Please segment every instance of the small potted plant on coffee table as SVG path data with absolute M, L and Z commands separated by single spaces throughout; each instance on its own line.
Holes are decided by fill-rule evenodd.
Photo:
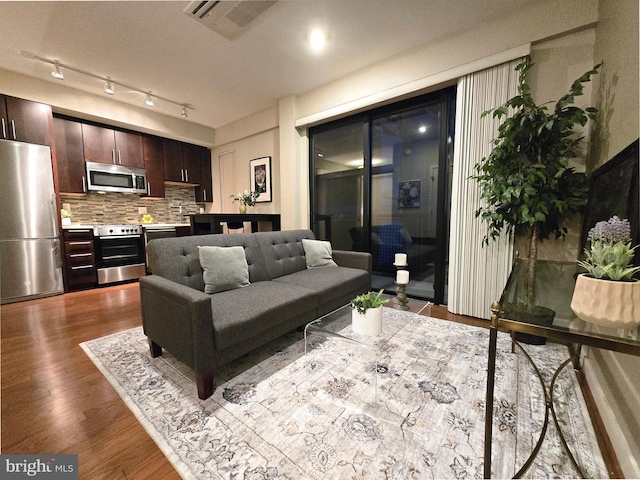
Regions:
M 372 336 L 376 336 L 380 334 L 382 330 L 382 306 L 390 300 L 381 298 L 382 289 L 378 292 L 369 292 L 359 295 L 351 300 L 352 314 L 352 331 L 357 334 Z

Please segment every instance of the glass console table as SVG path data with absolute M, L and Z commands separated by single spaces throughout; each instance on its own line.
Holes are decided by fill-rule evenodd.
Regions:
M 580 369 L 580 354 L 582 345 L 640 356 L 640 335 L 638 326 L 628 330 L 600 327 L 586 323 L 575 316 L 570 307 L 575 282 L 576 262 L 566 262 L 538 261 L 535 290 L 535 305 L 549 308 L 556 313 L 551 325 L 538 324 L 530 318 L 523 318 L 515 307 L 524 302 L 527 261 L 518 259 L 515 263 L 499 302 L 495 302 L 490 306 L 492 310 L 489 346 L 485 415 L 484 478 L 491 478 L 494 395 L 498 330 L 512 332 L 512 349 L 518 347 L 522 350 L 539 378 L 545 401 L 545 417 L 540 436 L 530 456 L 513 478 L 519 478 L 526 473 L 542 446 L 550 419 L 555 423 L 562 445 L 578 474 L 584 479 L 583 471 L 577 463 L 563 434 L 554 409 L 553 397 L 555 380 L 559 374 L 566 366 L 573 364 L 576 369 Z M 533 335 L 552 342 L 566 344 L 569 348 L 568 358 L 556 370 L 549 385 L 545 384 L 538 369 L 530 357 L 517 341 L 517 335 Z

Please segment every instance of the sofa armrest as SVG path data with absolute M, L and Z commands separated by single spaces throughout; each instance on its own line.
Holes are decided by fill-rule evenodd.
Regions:
M 364 270 L 370 273 L 372 272 L 372 255 L 367 252 L 362 252 L 338 250 L 333 250 L 332 255 L 333 259 L 339 266 L 359 269 Z
M 192 368 L 198 373 L 203 373 L 211 370 L 213 363 L 212 354 L 215 349 L 213 331 L 211 295 L 156 275 L 150 275 L 139 278 L 143 329 L 148 338 L 168 351 L 178 359 Z

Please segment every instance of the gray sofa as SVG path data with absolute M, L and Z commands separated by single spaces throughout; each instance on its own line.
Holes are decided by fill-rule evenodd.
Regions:
M 206 399 L 214 392 L 213 372 L 222 365 L 349 302 L 353 297 L 370 289 L 372 259 L 369 253 L 342 251 L 332 251 L 332 258 L 337 265 L 308 268 L 302 239 L 315 239 L 311 230 L 295 230 L 257 233 L 201 235 L 151 240 L 146 248 L 151 274 L 139 279 L 143 329 L 148 338 L 152 357 L 160 356 L 163 348 L 195 371 L 199 398 Z M 232 247 L 243 246 L 250 285 L 210 294 L 205 293 L 205 281 L 199 255 L 199 246 Z

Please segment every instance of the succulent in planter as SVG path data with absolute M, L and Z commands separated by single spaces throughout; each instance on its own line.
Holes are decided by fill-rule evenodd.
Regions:
M 632 247 L 629 222 L 625 219 L 621 220 L 616 215 L 607 221 L 598 222 L 589 232 L 588 237 L 591 243 L 590 250 L 585 250 L 586 260 L 577 262 L 587 271 L 577 277 L 571 304 L 571 308 L 578 317 L 587 322 L 601 326 L 617 328 L 630 328 L 640 323 L 640 282 L 633 278 L 633 275 L 640 271 L 640 266 L 632 266 L 632 260 L 636 247 Z
M 352 330 L 354 333 L 368 336 L 376 336 L 380 334 L 382 329 L 382 306 L 390 300 L 381 298 L 383 289 L 378 292 L 368 292 L 357 296 L 351 300 L 352 314 Z
M 535 296 L 535 283 L 538 242 L 553 235 L 557 238 L 564 237 L 567 231 L 564 222 L 583 210 L 587 200 L 588 188 L 585 175 L 574 170 L 569 164 L 570 158 L 574 157 L 583 137 L 575 134 L 574 129 L 577 125 L 584 126 L 588 120 L 594 118 L 597 110 L 591 107 L 583 109 L 574 105 L 574 98 L 583 94 L 583 87 L 598 70 L 599 64 L 574 81 L 568 92 L 559 99 L 550 110 L 546 104 L 536 105 L 527 82 L 527 74 L 533 65 L 528 58 L 515 68 L 519 73 L 518 94 L 503 105 L 482 113 L 499 119 L 507 117 L 499 127 L 499 135 L 493 142 L 493 148 L 490 154 L 475 165 L 476 173 L 473 177 L 478 183 L 485 205 L 476 211 L 476 216 L 481 218 L 488 224 L 488 232 L 484 239 L 485 243 L 502 235 L 515 233 L 527 238 L 526 308 L 532 309 Z
M 640 266 L 635 267 L 631 265 L 637 246 L 632 247 L 631 240 L 631 228 L 628 220 L 614 216 L 607 221 L 598 222 L 588 233 L 588 239 L 590 243 L 590 249 L 585 249 L 585 260 L 577 263 L 586 270 L 587 274 L 597 279 L 606 279 L 614 281 L 630 281 L 635 273 L 640 272 Z
M 389 301 L 388 299 L 382 299 L 381 296 L 383 292 L 383 288 L 378 292 L 368 292 L 357 296 L 351 300 L 351 307 L 355 309 L 358 313 L 363 314 L 369 309 L 381 307 Z

